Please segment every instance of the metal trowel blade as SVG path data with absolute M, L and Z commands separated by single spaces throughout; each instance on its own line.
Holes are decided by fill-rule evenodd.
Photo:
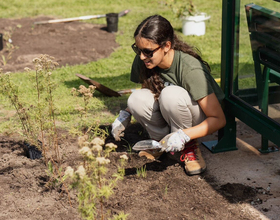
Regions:
M 132 149 L 137 151 L 140 150 L 156 149 L 159 149 L 163 146 L 160 143 L 154 140 L 144 140 L 137 142 L 132 148 Z

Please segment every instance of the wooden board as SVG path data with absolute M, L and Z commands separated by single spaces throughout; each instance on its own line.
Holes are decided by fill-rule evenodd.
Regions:
M 119 93 L 105 86 L 100 83 L 89 78 L 85 76 L 80 74 L 76 74 L 76 76 L 83 80 L 85 82 L 90 85 L 94 85 L 96 88 L 96 90 L 110 97 L 117 97 L 122 96 Z

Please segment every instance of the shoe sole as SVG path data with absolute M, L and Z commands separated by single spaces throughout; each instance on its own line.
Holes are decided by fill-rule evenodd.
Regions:
M 184 169 L 187 175 L 192 176 L 193 175 L 197 175 L 202 173 L 206 171 L 207 168 L 205 168 L 207 167 L 203 168 L 199 170 L 191 171 L 192 172 L 187 171 L 184 167 Z

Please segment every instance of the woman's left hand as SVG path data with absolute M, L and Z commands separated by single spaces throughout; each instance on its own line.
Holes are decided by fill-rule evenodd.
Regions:
M 161 151 L 170 152 L 180 151 L 184 149 L 185 148 L 185 144 L 189 142 L 190 141 L 190 137 L 186 134 L 185 134 L 183 130 L 179 129 L 178 131 L 172 133 L 165 136 L 160 142 L 162 146 Z

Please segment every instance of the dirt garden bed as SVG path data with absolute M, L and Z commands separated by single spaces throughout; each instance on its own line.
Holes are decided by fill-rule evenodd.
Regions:
M 241 219 L 266 219 L 265 215 L 274 220 L 273 212 L 277 204 L 266 206 L 266 201 L 272 198 L 278 198 L 279 195 L 271 190 L 274 186 L 272 182 L 260 183 L 248 172 L 241 181 L 236 177 L 230 166 L 224 166 L 236 153 L 221 154 L 213 160 L 213 156 L 210 152 L 200 145 L 203 154 L 209 163 L 207 171 L 201 175 L 193 176 L 186 175 L 181 164 L 166 154 L 156 161 L 152 161 L 137 157 L 137 152 L 126 153 L 129 158 L 126 168 L 126 174 L 124 180 L 120 181 L 114 190 L 114 195 L 105 203 L 106 209 L 114 213 L 123 211 L 129 215 L 128 219 L 152 220 L 157 219 L 210 219 L 221 220 L 230 219 L 234 220 Z M 71 191 L 70 198 L 72 207 L 69 203 L 68 195 L 64 189 L 52 189 L 45 187 L 48 180 L 45 166 L 42 159 L 34 160 L 28 159 L 21 137 L 16 135 L 8 136 L 1 134 L 0 139 L 0 220 L 17 219 L 80 219 L 77 209 L 76 194 Z M 10 27 L 14 28 L 12 38 L 13 44 L 19 47 L 14 53 L 12 57 L 4 67 L 4 71 L 20 71 L 27 66 L 31 66 L 32 59 L 42 53 L 61 58 L 57 61 L 62 65 L 73 65 L 97 60 L 107 56 L 118 46 L 115 40 L 115 35 L 106 31 L 106 26 L 77 22 L 32 26 L 34 21 L 50 19 L 46 17 L 39 18 L 26 18 L 18 20 L 0 19 L 0 30 L 4 30 Z M 65 131 L 59 130 L 59 144 L 62 155 L 62 167 L 79 165 L 82 161 L 78 153 L 77 138 L 70 135 Z M 115 142 L 111 136 L 107 138 L 105 142 L 113 142 L 118 145 L 117 152 L 113 153 L 110 158 L 111 162 L 109 166 L 112 170 L 116 169 L 117 158 L 128 149 L 123 146 L 131 145 L 148 136 L 139 124 L 133 124 L 127 130 L 124 138 L 127 142 Z M 241 123 L 242 128 L 237 135 L 243 138 L 250 138 L 258 134 L 249 129 Z M 147 178 L 141 178 L 137 176 L 136 169 L 145 166 L 147 171 Z M 279 181 L 280 171 L 274 172 Z M 223 168 L 221 172 L 217 172 L 219 167 Z M 214 133 L 209 139 L 216 138 Z M 214 160 L 220 165 L 214 165 Z M 217 174 L 225 171 L 224 175 Z

